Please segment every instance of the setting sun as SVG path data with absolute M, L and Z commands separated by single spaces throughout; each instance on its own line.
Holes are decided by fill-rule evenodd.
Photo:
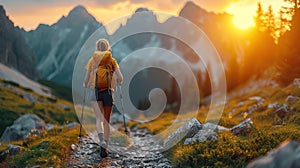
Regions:
M 241 7 L 240 5 L 234 4 L 230 6 L 229 6 L 226 11 L 231 14 L 233 15 L 233 22 L 236 27 L 240 29 L 245 29 L 255 26 L 254 21 L 253 19 L 255 15 L 255 6 L 249 6 Z
M 233 22 L 236 27 L 240 29 L 247 29 L 254 26 L 255 25 L 253 19 L 254 18 L 250 15 L 251 16 L 247 16 L 247 14 L 245 15 L 235 15 L 233 18 Z
M 228 13 L 233 15 L 233 22 L 236 27 L 240 29 L 247 29 L 255 26 L 254 19 L 255 15 L 256 17 L 257 3 L 260 2 L 261 2 L 263 9 L 266 11 L 270 4 L 271 5 L 275 14 L 280 10 L 281 6 L 284 6 L 284 1 L 280 0 L 273 0 L 272 2 L 268 0 L 261 0 L 256 2 L 254 1 L 240 1 L 232 3 L 227 7 L 225 11 Z

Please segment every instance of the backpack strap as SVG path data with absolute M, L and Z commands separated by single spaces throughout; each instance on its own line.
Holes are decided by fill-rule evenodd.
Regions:
M 111 88 L 109 78 L 109 74 L 110 74 L 109 70 L 108 65 L 105 65 L 106 71 L 106 81 L 107 79 L 108 91 L 110 95 L 110 90 Z
M 113 72 L 115 71 L 115 68 L 112 62 L 111 63 L 111 64 Z
M 93 75 L 95 75 L 95 89 L 98 90 L 98 88 L 99 86 L 98 86 L 98 72 L 97 72 L 98 71 L 98 67 L 97 67 L 97 70 L 95 72 L 93 72 L 94 74 Z M 98 65 L 99 66 L 99 65 Z

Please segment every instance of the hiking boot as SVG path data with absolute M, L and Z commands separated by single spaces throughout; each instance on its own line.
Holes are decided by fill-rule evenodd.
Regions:
M 101 142 L 100 150 L 100 154 L 101 158 L 104 158 L 108 156 L 108 152 L 107 145 L 104 141 L 102 144 Z

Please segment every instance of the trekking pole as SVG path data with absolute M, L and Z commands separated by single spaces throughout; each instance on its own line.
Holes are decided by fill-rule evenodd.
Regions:
M 119 85 L 120 97 L 122 110 L 123 118 L 124 127 L 124 131 L 127 136 L 129 136 L 129 131 L 127 129 L 125 117 L 125 113 L 123 100 L 123 96 L 122 92 L 121 85 Z
M 83 115 L 85 104 L 86 94 L 86 90 L 88 89 L 84 88 L 84 95 L 83 99 L 82 110 L 80 122 L 80 126 L 79 137 L 79 142 L 81 142 L 82 134 L 82 129 Z

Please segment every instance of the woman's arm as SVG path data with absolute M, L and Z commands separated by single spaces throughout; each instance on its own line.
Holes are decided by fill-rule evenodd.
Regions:
M 88 87 L 89 79 L 90 79 L 90 75 L 91 71 L 89 70 L 87 71 L 86 72 L 85 79 L 83 85 L 84 88 Z
M 123 76 L 119 68 L 117 69 L 116 69 L 115 73 L 116 71 L 117 80 L 117 84 L 121 85 L 123 81 Z

